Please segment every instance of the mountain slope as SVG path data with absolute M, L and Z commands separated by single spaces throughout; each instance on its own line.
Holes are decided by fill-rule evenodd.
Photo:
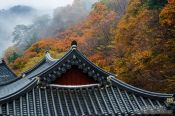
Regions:
M 154 91 L 162 91 L 166 92 L 171 91 L 171 92 L 175 90 L 175 56 L 173 55 L 175 52 L 175 39 L 173 31 L 175 26 L 165 26 L 164 21 L 168 20 L 168 22 L 174 22 L 174 18 L 169 18 L 169 16 L 175 16 L 173 12 L 167 17 L 168 13 L 162 13 L 166 11 L 171 7 L 175 7 L 175 3 L 168 3 L 170 4 L 165 3 L 160 4 L 159 0 L 153 4 L 152 1 L 146 0 L 148 1 L 134 0 L 129 2 L 129 6 L 125 15 L 119 23 L 117 27 L 115 36 L 116 40 L 116 49 L 118 50 L 117 54 L 116 63 L 117 63 L 116 68 L 116 72 L 118 72 L 120 78 L 129 83 L 141 88 Z
M 121 7 L 123 8 L 128 7 L 125 9 L 120 9 L 121 11 L 116 10 L 119 5 L 120 4 L 116 4 L 116 6 L 110 5 L 117 2 L 114 0 L 110 0 L 108 1 L 104 0 L 101 2 L 94 4 L 91 12 L 85 20 L 62 31 L 58 33 L 52 37 L 45 39 L 45 38 L 34 44 L 20 57 L 16 59 L 16 55 L 8 55 L 12 50 L 7 51 L 6 59 L 15 57 L 15 60 L 10 63 L 11 67 L 17 72 L 19 73 L 29 68 L 38 62 L 41 58 L 46 50 L 49 50 L 54 57 L 58 57 L 62 56 L 64 52 L 66 52 L 69 47 L 72 40 L 78 41 L 78 47 L 90 60 L 94 62 L 99 66 L 103 68 L 108 71 L 118 74 L 118 78 L 128 83 L 143 89 L 154 91 L 165 92 L 175 92 L 175 55 L 174 57 L 175 49 L 175 22 L 174 18 L 175 14 L 173 9 L 175 6 L 175 1 L 168 3 L 166 1 L 154 0 L 156 1 L 148 0 L 130 0 L 128 5 L 123 0 L 120 5 L 125 5 Z

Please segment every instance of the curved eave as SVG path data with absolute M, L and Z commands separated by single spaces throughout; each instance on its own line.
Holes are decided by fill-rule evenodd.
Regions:
M 9 68 L 5 62 L 6 61 L 2 61 L 0 64 L 0 66 L 1 66 L 7 70 L 8 72 L 7 76 L 8 74 L 10 77 L 10 78 L 4 81 L 0 81 L 0 86 L 3 86 L 11 83 L 17 80 L 18 80 L 18 78 L 16 74 Z
M 160 93 L 152 92 L 141 89 L 138 88 L 130 85 L 115 78 L 111 78 L 111 81 L 114 86 L 116 86 L 120 87 L 120 88 L 128 91 L 129 92 L 137 94 L 143 96 L 153 98 L 164 99 L 169 98 L 173 96 L 173 94 Z
M 2 63 L 1 65 L 4 65 L 10 72 L 14 77 L 15 78 L 17 78 L 17 76 L 9 67 L 9 65 L 8 67 L 6 63 Z
M 117 79 L 116 80 L 116 75 L 113 74 L 105 71 L 97 66 L 86 58 L 84 55 L 75 48 L 72 47 L 62 58 L 58 60 L 52 65 L 45 70 L 37 74 L 39 75 L 36 76 L 41 76 L 49 72 L 55 67 L 60 66 L 64 63 L 65 63 L 67 59 L 68 59 L 74 55 L 84 62 L 89 66 L 93 68 L 97 71 L 101 73 L 107 78 L 108 76 L 112 76 L 111 81 L 113 86 L 115 86 L 120 87 L 120 88 L 132 93 L 140 95 L 145 96 L 152 98 L 165 99 L 173 96 L 173 94 L 169 94 L 161 93 L 152 92 L 141 89 L 135 87 L 125 83 Z M 50 60 L 49 56 L 48 57 Z
M 47 52 L 46 51 L 45 57 L 40 60 L 40 62 L 33 67 L 28 70 L 22 73 L 26 75 L 25 76 L 29 75 L 31 73 L 35 70 L 37 69 L 42 65 L 46 63 L 53 63 L 57 61 L 58 60 L 60 59 L 55 59 L 51 57 L 51 55 Z
M 65 59 L 66 59 L 66 57 L 70 55 L 72 51 L 73 50 L 69 50 L 66 54 L 57 61 L 55 62 L 57 63 L 55 63 L 50 67 L 48 69 L 43 71 L 44 72 L 39 73 L 38 76 L 45 74 L 47 72 L 59 64 Z
M 4 95 L 4 94 L 0 96 L 0 104 L 4 103 L 12 99 L 14 99 L 19 96 L 29 91 L 34 88 L 37 84 L 37 80 L 35 79 L 33 79 L 28 82 L 24 84 L 24 83 L 18 83 L 21 84 L 21 87 L 17 88 L 17 91 L 16 88 L 13 86 L 15 88 L 8 88 L 11 86 L 8 85 L 3 88 L 1 88 L 0 89 L 3 89 L 1 91 L 7 92 L 8 93 Z M 10 91 L 6 89 L 6 91 L 4 88 L 14 89 L 16 90 L 13 90 L 12 92 L 8 92 Z M 25 78 L 20 78 L 22 79 L 18 80 L 20 82 L 20 80 Z M 25 85 L 22 85 L 23 84 Z
M 4 86 L 8 84 L 12 83 L 20 79 L 20 77 L 18 77 L 4 82 L 0 82 L 0 86 Z
M 51 56 L 49 52 L 46 52 L 45 56 L 46 60 L 48 60 L 50 62 L 54 62 L 60 59 L 56 59 L 52 57 Z
M 63 64 L 65 60 L 66 62 L 66 59 L 70 57 L 72 55 L 79 55 L 76 57 L 78 57 L 84 61 L 84 63 L 85 61 L 87 65 L 92 67 L 99 72 L 105 75 L 105 77 L 112 75 L 113 76 L 117 76 L 113 74 L 103 70 L 103 69 L 100 68 L 90 61 L 81 53 L 76 49 L 71 48 L 66 54 L 50 67 L 46 70 L 42 72 L 39 74 L 37 75 L 39 76 L 43 75 L 52 69 L 56 66 L 58 66 L 62 64 L 62 62 Z
M 44 63 L 45 63 L 46 59 L 45 57 L 41 59 L 38 64 L 35 65 L 35 66 L 24 72 L 23 73 L 23 74 L 28 75 L 30 73 L 31 73 L 39 67 Z

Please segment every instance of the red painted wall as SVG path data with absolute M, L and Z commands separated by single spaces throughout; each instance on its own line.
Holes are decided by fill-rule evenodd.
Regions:
M 74 66 L 75 67 L 73 67 L 60 77 L 56 78 L 58 79 L 52 84 L 67 85 L 84 85 L 97 83 L 91 78 L 93 77 L 88 77 L 88 75 L 83 73 L 83 71 Z

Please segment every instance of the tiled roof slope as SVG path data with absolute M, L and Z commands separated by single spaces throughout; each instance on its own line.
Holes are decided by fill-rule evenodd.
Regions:
M 0 86 L 5 85 L 16 80 L 17 78 L 17 77 L 7 65 L 3 59 L 0 61 Z
M 168 110 L 169 103 L 166 101 L 168 97 L 169 98 L 173 97 L 173 94 L 157 93 L 148 91 L 134 87 L 123 82 L 117 79 L 115 75 L 105 71 L 97 66 L 91 62 L 82 54 L 77 49 L 76 45 L 72 45 L 71 49 L 60 59 L 53 62 L 52 64 L 45 68 L 40 68 L 46 64 L 45 60 L 42 61 L 37 65 L 26 73 L 25 72 L 26 76 L 14 82 L 0 88 L 0 114 L 7 115 L 24 116 L 22 115 L 33 116 L 60 116 L 64 115 L 66 116 L 70 115 L 74 116 L 91 115 L 127 115 L 168 114 L 172 112 L 172 109 Z M 56 79 L 61 77 L 62 74 L 66 73 L 67 70 L 71 69 L 72 66 L 76 66 L 82 71 L 97 82 L 97 84 L 79 85 L 75 86 L 63 85 L 58 85 L 52 84 Z M 40 85 L 45 81 L 45 84 Z M 39 69 L 43 69 L 40 72 Z M 34 76 L 27 76 L 32 75 Z
M 49 52 L 46 52 L 45 57 L 36 65 L 30 69 L 23 73 L 27 78 L 31 78 L 36 76 L 40 73 L 46 70 L 56 62 L 59 60 L 57 59 L 55 59 L 50 56 Z
M 143 96 L 137 95 L 134 93 L 127 92 L 127 91 L 118 87 L 112 86 L 105 87 L 101 87 L 97 85 L 86 87 L 73 88 L 68 88 L 52 86 L 45 88 L 39 88 L 35 87 L 35 88 L 16 99 L 10 102 L 0 105 L 0 114 L 20 116 L 24 115 L 31 116 L 56 116 L 60 115 L 60 116 L 64 115 L 66 116 L 71 115 L 75 116 L 90 115 L 126 115 L 149 114 L 166 114 L 170 112 L 166 109 L 167 105 L 166 102 L 162 100 L 152 99 Z

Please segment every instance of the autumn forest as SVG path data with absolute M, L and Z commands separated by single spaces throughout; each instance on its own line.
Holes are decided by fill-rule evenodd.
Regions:
M 54 58 L 60 58 L 70 47 L 71 41 L 76 40 L 78 44 L 78 49 L 82 51 L 92 62 L 104 69 L 117 75 L 117 78 L 137 87 L 156 92 L 175 92 L 175 0 L 97 0 L 99 1 L 93 0 L 74 0 L 73 4 L 56 9 L 52 19 L 44 15 L 37 20 L 32 24 L 27 26 L 25 25 L 18 25 L 13 33 L 13 40 L 15 44 L 7 49 L 6 49 L 4 57 L 9 66 L 18 74 L 20 74 L 29 69 L 39 62 L 44 57 L 45 51 L 49 51 Z

